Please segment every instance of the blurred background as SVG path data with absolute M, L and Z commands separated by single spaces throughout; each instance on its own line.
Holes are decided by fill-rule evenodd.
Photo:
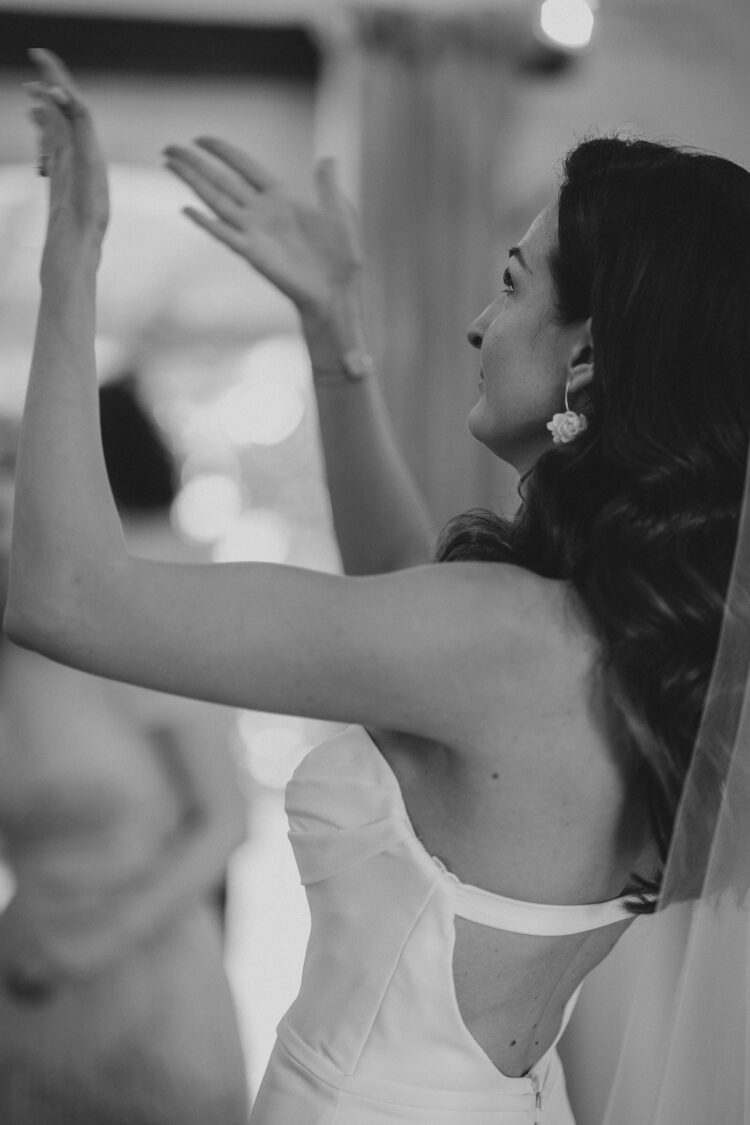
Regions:
M 567 148 L 584 134 L 613 130 L 699 146 L 750 166 L 750 6 L 746 0 L 276 0 L 38 0 L 0 5 L 0 412 L 21 411 L 36 310 L 46 184 L 35 175 L 35 144 L 20 83 L 30 78 L 26 47 L 48 45 L 71 64 L 95 112 L 112 170 L 113 218 L 101 273 L 98 351 L 103 382 L 130 374 L 181 468 L 170 520 L 179 539 L 207 559 L 259 559 L 335 571 L 339 566 L 318 447 L 309 369 L 292 309 L 249 269 L 180 216 L 189 194 L 161 168 L 163 145 L 210 132 L 236 141 L 305 193 L 315 156 L 336 155 L 344 184 L 361 215 L 366 258 L 369 335 L 399 435 L 438 525 L 460 510 L 479 503 L 508 511 L 516 504 L 515 479 L 467 434 L 465 419 L 476 395 L 476 360 L 465 342 L 465 326 L 494 297 L 505 252 L 554 194 L 557 170 Z M 229 887 L 228 970 L 239 1008 L 253 1091 L 262 1074 L 278 1020 L 296 992 L 309 922 L 286 834 L 282 787 L 305 752 L 334 726 L 246 712 L 232 716 L 228 737 L 241 766 L 249 812 L 249 838 L 233 860 Z M 603 1106 L 640 936 L 637 924 L 587 986 L 563 1045 L 572 1102 L 581 1125 L 595 1125 Z

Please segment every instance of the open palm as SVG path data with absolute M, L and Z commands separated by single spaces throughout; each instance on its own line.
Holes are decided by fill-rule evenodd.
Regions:
M 333 160 L 322 160 L 316 167 L 317 204 L 294 199 L 281 182 L 252 157 L 225 141 L 214 138 L 200 138 L 193 147 L 169 146 L 165 151 L 168 167 L 196 192 L 213 213 L 212 217 L 192 207 L 185 211 L 202 228 L 234 250 L 293 301 L 301 311 L 319 308 L 344 289 L 361 268 L 361 256 L 353 210 L 338 188 Z

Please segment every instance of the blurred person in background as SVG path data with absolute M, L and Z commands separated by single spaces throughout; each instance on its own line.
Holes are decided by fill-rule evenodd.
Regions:
M 42 299 L 25 417 L 6 629 L 22 644 L 76 667 L 156 688 L 245 707 L 345 721 L 353 725 L 309 754 L 287 787 L 290 837 L 311 908 L 312 927 L 299 996 L 285 1017 L 251 1117 L 257 1124 L 574 1125 L 556 1045 L 584 980 L 639 915 L 654 912 L 718 642 L 744 490 L 750 420 L 750 174 L 726 160 L 649 143 L 607 139 L 581 144 L 568 157 L 558 201 L 544 210 L 511 253 L 494 299 L 468 330 L 480 357 L 479 397 L 468 420 L 472 434 L 523 475 L 523 504 L 514 520 L 474 511 L 451 521 L 434 548 L 424 505 L 393 443 L 362 332 L 357 293 L 361 263 L 350 213 L 327 162 L 318 166 L 318 203 L 297 202 L 262 164 L 215 138 L 167 149 L 168 166 L 190 185 L 212 213 L 189 209 L 193 220 L 248 261 L 297 304 L 310 348 L 336 526 L 347 576 L 258 564 L 188 567 L 142 561 L 125 550 L 98 443 L 94 333 L 96 276 L 109 215 L 106 172 L 89 111 L 63 65 L 47 52 L 34 52 L 41 80 L 30 88 L 50 190 L 50 220 L 42 264 Z M 694 822 L 710 838 L 720 790 L 715 784 Z M 686 872 L 677 897 L 701 896 L 700 871 Z M 717 1047 L 697 1020 L 698 1050 L 707 1058 Z
M 130 549 L 149 558 L 193 561 L 203 553 L 174 534 L 170 518 L 172 505 L 176 495 L 176 471 L 173 457 L 153 420 L 141 401 L 138 375 L 125 369 L 105 382 L 99 390 L 99 409 L 103 448 L 108 477 Z M 110 682 L 107 689 L 120 693 L 136 712 L 141 723 L 168 754 L 176 742 L 176 753 L 187 753 L 190 746 L 196 755 L 210 755 L 210 768 L 216 772 L 218 784 L 225 787 L 226 815 L 222 816 L 217 807 L 216 826 L 223 820 L 242 829 L 247 811 L 229 749 L 230 731 L 235 715 L 231 709 L 203 705 L 187 699 Z M 222 927 L 226 923 L 228 889 L 225 875 L 217 883 L 214 897 Z M 222 746 L 226 752 L 213 753 L 212 746 Z
M 247 1117 L 246 1069 L 240 1051 L 234 1007 L 223 971 L 220 897 L 228 858 L 245 836 L 246 810 L 226 743 L 227 725 L 222 709 L 93 677 L 18 648 L 3 637 L 0 653 L 0 838 L 17 889 L 0 919 L 0 1120 L 6 1125 L 179 1125 L 190 1122 L 240 1125 Z M 130 545 L 151 554 L 173 551 L 165 518 L 174 493 L 174 469 L 167 450 L 137 398 L 132 377 L 105 384 L 100 393 L 103 440 L 111 485 L 120 505 Z M 0 441 L 3 595 L 4 602 L 19 422 L 1 418 Z

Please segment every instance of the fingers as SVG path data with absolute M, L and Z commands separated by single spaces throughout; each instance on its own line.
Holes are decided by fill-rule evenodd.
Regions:
M 237 252 L 242 254 L 243 246 L 242 236 L 235 226 L 220 219 L 213 219 L 192 207 L 184 207 L 182 213 L 198 226 L 205 230 L 215 238 Z
M 222 220 L 236 228 L 242 227 L 244 207 L 238 184 L 225 170 L 212 166 L 198 155 L 171 145 L 165 152 L 167 159 L 167 168 L 190 187 Z
M 242 150 L 235 146 L 218 138 L 208 137 L 201 137 L 196 140 L 196 144 L 210 153 L 235 171 L 254 188 L 259 191 L 264 191 L 279 186 L 280 181 L 274 176 L 257 161 Z
M 38 71 L 49 85 L 58 87 L 70 94 L 72 98 L 81 98 L 81 92 L 74 82 L 72 74 L 60 57 L 45 47 L 31 47 L 29 51 L 29 59 L 36 64 Z
M 23 88 L 30 97 L 50 101 L 60 109 L 64 109 L 70 106 L 70 97 L 62 88 L 55 86 L 48 87 L 41 82 L 35 81 L 22 83 Z
M 191 149 L 171 144 L 163 150 L 169 164 L 173 170 L 183 167 L 187 167 L 210 183 L 217 189 L 224 192 L 232 201 L 241 206 L 247 202 L 248 190 L 246 183 L 235 174 L 214 161 L 206 159 L 202 154 Z
M 314 169 L 315 180 L 319 198 L 324 207 L 332 209 L 339 210 L 344 200 L 338 182 L 336 161 L 330 157 L 325 157 L 318 161 Z
M 31 48 L 28 54 L 36 66 L 41 78 L 40 82 L 24 84 L 31 96 L 49 99 L 69 118 L 83 118 L 89 114 L 82 95 L 64 63 L 54 53 L 42 48 Z
M 33 99 L 35 103 L 30 113 L 33 120 L 43 129 L 50 124 L 54 118 L 61 114 L 60 119 L 67 116 L 67 112 L 70 102 L 65 91 L 55 87 L 49 88 L 38 82 L 25 82 L 23 87 L 28 96 Z
M 68 95 L 59 88 L 49 88 L 40 82 L 28 82 L 23 84 L 25 91 L 35 101 L 29 115 L 39 129 L 39 152 L 37 162 L 37 173 L 44 177 L 49 176 L 51 167 L 62 142 L 66 127 L 65 108 L 69 103 Z

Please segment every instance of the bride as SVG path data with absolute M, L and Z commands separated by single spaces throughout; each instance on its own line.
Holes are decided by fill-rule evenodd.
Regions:
M 481 372 L 470 432 L 522 475 L 523 504 L 512 521 L 475 510 L 450 522 L 434 549 L 424 507 L 395 447 L 362 333 L 357 295 L 360 261 L 352 219 L 328 161 L 317 167 L 318 204 L 299 203 L 254 159 L 219 139 L 166 149 L 167 164 L 209 208 L 188 215 L 288 294 L 300 312 L 312 360 L 335 521 L 346 577 L 266 565 L 174 566 L 128 556 L 109 493 L 99 445 L 93 344 L 96 277 L 108 215 L 106 174 L 89 110 L 59 60 L 37 51 L 40 80 L 32 89 L 51 201 L 40 309 L 19 464 L 7 631 L 17 643 L 99 675 L 235 706 L 332 719 L 353 725 L 306 757 L 286 790 L 291 839 L 311 908 L 312 927 L 299 996 L 284 1019 L 251 1119 L 259 1124 L 573 1125 L 556 1046 L 582 983 L 640 913 L 653 912 L 719 636 L 744 486 L 749 414 L 750 175 L 726 160 L 645 142 L 604 139 L 582 144 L 569 155 L 559 195 L 511 250 L 496 294 L 468 330 Z

